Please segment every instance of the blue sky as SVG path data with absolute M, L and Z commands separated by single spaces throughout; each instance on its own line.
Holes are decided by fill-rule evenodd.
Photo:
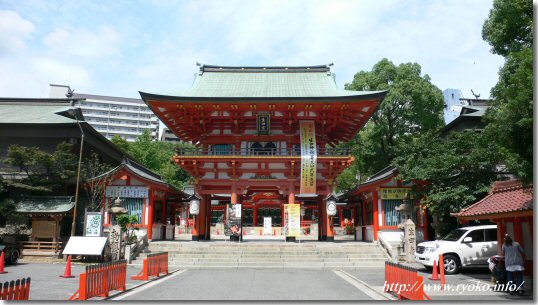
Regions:
M 502 57 L 490 53 L 490 46 L 481 38 L 481 28 L 492 6 L 492 0 L 413 1 L 409 0 L 346 1 L 198 1 L 100 1 L 31 1 L 0 0 L 0 97 L 48 97 L 49 83 L 70 85 L 76 92 L 138 98 L 138 91 L 168 94 L 174 94 L 190 87 L 197 69 L 196 62 L 219 65 L 271 66 L 276 65 L 312 65 L 334 63 L 332 70 L 340 87 L 352 81 L 354 73 L 369 69 L 385 56 L 396 64 L 406 62 L 418 62 L 422 67 L 422 73 L 430 75 L 432 82 L 442 90 L 449 88 L 461 89 L 465 97 L 471 97 L 471 89 L 486 98 L 497 81 L 498 70 L 503 63 Z

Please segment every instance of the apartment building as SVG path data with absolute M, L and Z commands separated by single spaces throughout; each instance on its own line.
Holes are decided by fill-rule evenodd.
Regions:
M 144 130 L 149 129 L 154 138 L 158 138 L 159 120 L 141 99 L 105 96 L 73 92 L 69 86 L 63 85 L 50 84 L 50 98 L 64 98 L 68 95 L 73 98 L 80 99 L 85 99 L 76 104 L 81 109 L 85 119 L 88 123 L 107 138 L 110 139 L 116 135 L 118 135 L 130 142 L 135 141 L 138 135 L 142 134 Z

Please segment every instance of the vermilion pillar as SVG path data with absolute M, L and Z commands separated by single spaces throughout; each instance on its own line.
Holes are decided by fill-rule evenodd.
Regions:
M 149 202 L 149 211 L 147 227 L 148 236 L 148 240 L 152 240 L 154 212 L 154 192 L 155 191 L 151 190 L 150 191 L 149 197 L 150 195 Z
M 208 213 L 207 208 L 208 195 L 204 195 L 200 196 L 202 197 L 200 204 L 200 211 L 198 217 L 199 222 L 198 227 L 198 234 L 199 240 L 205 240 L 206 232 L 207 221 L 207 217 Z
M 379 191 L 376 189 L 373 193 L 373 218 L 374 232 L 373 236 L 376 241 L 378 240 L 379 222 L 379 212 L 380 212 L 378 208 L 379 195 Z

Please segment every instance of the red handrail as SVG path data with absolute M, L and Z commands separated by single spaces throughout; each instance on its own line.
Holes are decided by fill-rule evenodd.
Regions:
M 385 264 L 385 292 L 393 292 L 398 295 L 399 299 L 420 300 L 431 299 L 424 291 L 424 277 L 418 275 L 417 269 L 400 264 L 386 261 Z
M 130 278 L 136 280 L 149 280 L 149 276 L 155 276 L 159 277 L 160 273 L 164 273 L 164 275 L 168 274 L 168 252 L 161 253 L 149 254 L 145 260 L 144 258 L 143 264 L 143 268 L 141 272 L 137 275 Z
M 8 281 L 2 284 L 0 282 L 0 300 L 29 300 L 29 296 L 30 288 L 31 278 L 27 277 L 29 278 L 18 279 L 14 281 Z
M 121 261 L 86 266 L 86 272 L 80 275 L 79 290 L 68 300 L 87 300 L 97 296 L 108 297 L 111 290 L 125 291 L 126 287 L 126 274 L 127 264 L 126 260 L 119 260 Z

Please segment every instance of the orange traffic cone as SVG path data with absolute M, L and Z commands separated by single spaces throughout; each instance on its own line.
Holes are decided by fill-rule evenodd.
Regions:
M 3 250 L 0 256 L 0 274 L 6 273 L 8 272 L 4 270 L 5 261 L 5 257 L 4 252 Z
M 439 276 L 438 271 L 437 261 L 435 259 L 434 261 L 432 277 L 428 278 L 431 280 L 440 280 Z
M 67 278 L 74 278 L 71 271 L 71 256 L 68 256 L 68 258 L 66 268 L 63 276 L 62 274 L 60 277 Z
M 440 259 L 440 265 L 439 263 L 440 270 L 441 284 L 441 290 L 444 290 L 444 288 L 446 284 L 445 272 L 444 265 L 444 256 L 445 255 L 441 254 Z

